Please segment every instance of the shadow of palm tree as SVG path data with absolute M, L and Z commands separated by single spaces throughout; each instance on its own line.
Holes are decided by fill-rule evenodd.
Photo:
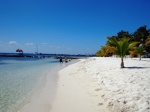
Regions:
M 149 58 L 144 59 L 143 57 L 141 60 L 142 61 L 145 61 L 150 62 L 150 60 L 146 60 Z M 136 60 L 140 61 L 139 59 L 134 59 L 132 60 Z
M 133 69 L 141 69 L 150 68 L 150 67 L 140 67 L 135 66 L 131 67 L 126 67 L 124 68 Z

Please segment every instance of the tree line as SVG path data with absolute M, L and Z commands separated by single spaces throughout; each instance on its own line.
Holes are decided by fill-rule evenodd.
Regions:
M 148 55 L 150 52 L 150 30 L 148 30 L 146 26 L 141 26 L 132 34 L 131 34 L 127 31 L 123 31 L 123 30 L 117 33 L 117 36 L 113 36 L 107 37 L 107 41 L 105 46 L 101 46 L 100 50 L 96 53 L 97 56 L 108 57 L 114 55 L 116 55 L 120 57 L 121 59 L 121 68 L 124 68 L 124 58 L 126 55 L 130 55 L 131 57 L 135 57 L 139 56 L 140 57 L 139 59 L 141 60 L 141 56 L 144 55 Z
M 142 26 L 140 27 L 132 34 L 131 34 L 127 31 L 123 31 L 123 30 L 119 32 L 118 32 L 116 36 L 111 36 L 107 37 L 107 41 L 105 46 L 101 46 L 100 50 L 96 52 L 97 57 L 98 56 L 107 57 L 114 55 L 117 55 L 116 46 L 111 43 L 110 43 L 109 39 L 110 40 L 113 38 L 115 38 L 117 42 L 122 41 L 125 39 L 123 38 L 127 38 L 130 40 L 127 42 L 131 43 L 135 42 L 137 43 L 135 47 L 134 45 L 134 48 L 130 49 L 126 52 L 126 55 L 130 55 L 131 57 L 135 57 L 140 56 L 144 54 L 147 55 L 149 52 L 150 54 L 150 30 L 146 28 L 148 27 L 146 26 Z

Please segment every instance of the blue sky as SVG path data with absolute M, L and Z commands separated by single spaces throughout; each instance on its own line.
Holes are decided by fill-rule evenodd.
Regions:
M 150 10 L 149 6 L 150 2 L 149 0 L 0 0 L 0 52 L 15 52 L 16 48 L 21 48 L 24 52 L 29 53 L 33 53 L 37 51 L 37 45 L 38 47 L 38 52 L 45 53 L 53 53 L 76 54 L 90 54 L 94 53 L 100 49 L 100 46 L 105 45 L 106 41 L 106 37 L 110 36 L 115 35 L 122 30 L 129 31 L 129 33 L 133 33 L 135 30 L 141 26 L 146 25 L 149 30 L 150 28 Z

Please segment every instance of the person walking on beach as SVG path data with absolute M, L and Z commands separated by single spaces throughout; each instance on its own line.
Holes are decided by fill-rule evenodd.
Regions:
M 60 55 L 60 63 L 63 63 L 62 58 Z

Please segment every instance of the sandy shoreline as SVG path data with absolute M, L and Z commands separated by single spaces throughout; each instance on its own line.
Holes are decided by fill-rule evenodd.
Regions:
M 85 60 L 83 58 L 83 60 L 75 64 L 69 66 L 65 68 L 60 71 L 59 72 L 58 86 L 56 95 L 54 99 L 55 99 L 52 105 L 52 108 L 50 112 L 88 112 L 108 112 L 106 109 L 105 104 L 102 104 L 103 100 L 102 102 L 101 99 L 96 98 L 98 97 L 95 90 L 93 91 L 96 82 L 94 82 L 94 80 L 87 77 L 84 77 L 87 79 L 83 79 L 84 73 L 82 70 L 81 72 L 79 66 L 80 66 L 82 62 L 83 64 Z M 102 94 L 104 94 L 103 92 Z
M 120 70 L 120 58 L 90 58 L 81 61 L 75 64 L 71 65 L 64 69 L 59 72 L 59 76 L 58 85 L 55 98 L 50 112 L 106 112 L 150 112 L 150 75 L 149 76 L 150 70 L 150 59 L 143 59 L 140 62 L 139 59 L 131 59 L 129 58 L 125 59 L 125 68 Z
M 56 93 L 57 84 L 58 80 L 58 71 L 66 67 L 71 64 L 76 62 L 78 60 L 73 60 L 75 61 L 72 61 L 68 63 L 59 64 L 54 66 L 55 67 L 50 68 L 49 72 L 43 73 L 46 74 L 43 78 L 41 82 L 41 84 L 34 89 L 33 93 L 31 93 L 31 95 L 27 103 L 26 102 L 24 106 L 23 104 L 23 107 L 19 110 L 17 111 L 20 112 L 50 112 L 51 108 L 51 105 L 53 101 L 54 97 Z M 45 72 L 44 70 L 43 72 Z
M 143 59 L 140 62 L 139 59 L 133 59 L 127 58 L 124 60 L 126 68 L 122 69 L 120 67 L 120 58 L 102 58 L 92 57 L 94 58 L 83 59 L 79 62 L 68 66 L 64 68 L 58 72 L 58 78 L 56 86 L 55 84 L 56 90 L 54 96 L 50 94 L 49 86 L 46 86 L 43 89 L 40 95 L 35 96 L 35 98 L 29 104 L 26 108 L 20 112 L 150 112 L 150 74 L 149 76 L 150 70 L 150 59 Z M 46 82 L 50 86 L 49 81 L 50 76 Z M 51 100 L 50 96 L 53 96 L 53 100 Z
M 57 67 L 53 67 L 47 74 L 45 78 L 44 79 L 45 82 L 40 86 L 42 87 L 38 87 L 37 90 L 36 89 L 30 98 L 29 102 L 20 110 L 17 112 L 49 112 L 51 108 L 51 104 L 56 91 L 57 81 L 58 78 L 56 74 L 57 73 L 56 71 L 60 69 Z M 41 89 L 38 89 L 39 88 Z

